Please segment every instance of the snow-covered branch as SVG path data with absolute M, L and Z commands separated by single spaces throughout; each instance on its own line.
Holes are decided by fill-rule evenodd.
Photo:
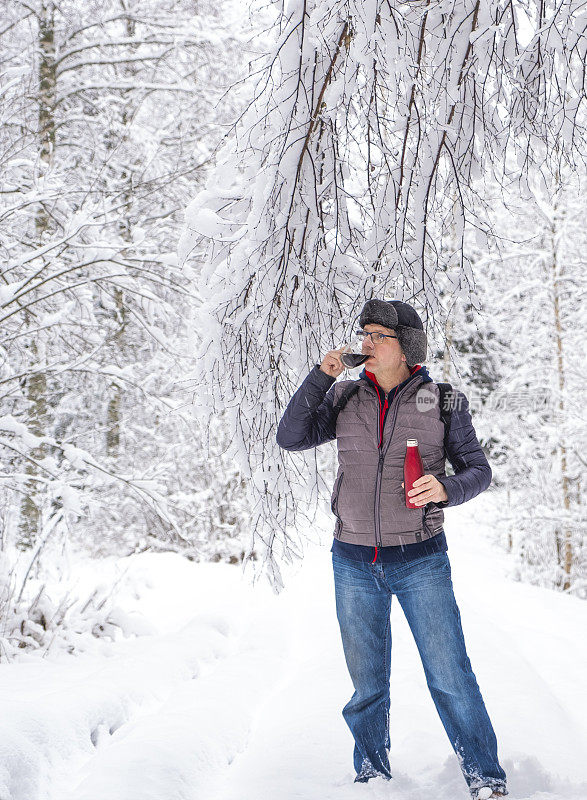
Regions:
M 202 415 L 229 407 L 234 431 L 232 450 L 250 476 L 256 514 L 254 529 L 268 544 L 270 569 L 275 576 L 274 555 L 288 557 L 295 545 L 289 532 L 301 494 L 292 490 L 286 466 L 275 443 L 275 428 L 285 403 L 305 373 L 325 351 L 344 341 L 365 298 L 393 293 L 428 310 L 429 324 L 439 326 L 445 321 L 436 283 L 437 273 L 458 258 L 460 291 L 471 291 L 475 281 L 463 249 L 463 236 L 468 223 L 489 234 L 478 182 L 487 175 L 502 179 L 508 158 L 517 159 L 520 181 L 532 171 L 555 169 L 561 161 L 577 165 L 587 149 L 584 124 L 586 20 L 581 2 L 548 0 L 518 4 L 496 0 L 443 0 L 425 3 L 293 0 L 280 10 L 276 41 L 254 83 L 251 102 L 217 161 L 215 172 L 188 208 L 180 253 L 184 260 L 207 242 L 207 264 L 199 277 L 204 302 L 195 322 L 210 333 L 200 358 L 200 371 L 206 377 L 208 404 Z M 449 235 L 455 247 L 449 252 L 438 244 Z

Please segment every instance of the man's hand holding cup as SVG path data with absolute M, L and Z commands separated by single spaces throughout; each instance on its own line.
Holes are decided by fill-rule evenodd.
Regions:
M 346 369 L 340 358 L 340 354 L 344 351 L 345 346 L 338 349 L 329 351 L 324 357 L 320 366 L 321 370 L 331 377 L 336 378 Z

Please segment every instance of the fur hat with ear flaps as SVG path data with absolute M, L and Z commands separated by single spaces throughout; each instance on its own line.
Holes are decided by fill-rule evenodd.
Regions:
M 413 307 L 401 301 L 388 301 L 373 299 L 365 303 L 359 319 L 359 324 L 363 327 L 367 324 L 378 324 L 396 331 L 399 343 L 405 356 L 408 367 L 425 362 L 427 353 L 427 339 L 422 320 Z

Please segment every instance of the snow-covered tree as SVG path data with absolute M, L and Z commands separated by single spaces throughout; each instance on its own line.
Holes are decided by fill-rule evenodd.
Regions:
M 211 331 L 199 360 L 208 382 L 209 409 L 229 408 L 234 434 L 232 451 L 249 472 L 256 511 L 252 528 L 266 548 L 269 571 L 279 584 L 275 557 L 291 558 L 298 550 L 297 536 L 291 534 L 302 495 L 294 490 L 289 456 L 284 463 L 273 436 L 284 404 L 309 366 L 325 351 L 344 341 L 365 298 L 389 294 L 412 301 L 429 312 L 429 333 L 440 336 L 446 323 L 435 280 L 445 265 L 441 243 L 449 232 L 457 247 L 448 257 L 459 266 L 452 276 L 451 294 L 471 292 L 474 276 L 461 246 L 466 225 L 477 227 L 482 239 L 488 231 L 483 197 L 476 192 L 475 181 L 487 173 L 502 178 L 507 154 L 513 151 L 521 175 L 538 168 L 550 172 L 562 162 L 573 163 L 585 142 L 583 116 L 586 19 L 581 2 L 504 3 L 499 0 L 441 0 L 437 2 L 361 2 L 357 0 L 292 0 L 279 9 L 276 42 L 258 72 L 253 97 L 206 186 L 189 207 L 181 254 L 183 259 L 207 246 L 208 267 L 198 276 L 204 298 L 197 323 Z M 298 461 L 302 487 L 318 486 L 313 457 Z
M 581 366 L 585 358 L 583 298 L 585 294 L 585 238 L 582 221 L 587 211 L 578 178 L 568 172 L 529 181 L 523 193 L 515 180 L 507 193 L 500 186 L 487 184 L 486 195 L 493 208 L 487 221 L 495 233 L 487 250 L 479 251 L 471 235 L 467 245 L 477 279 L 477 309 L 457 302 L 452 310 L 452 347 L 455 372 L 467 386 L 478 435 L 486 447 L 493 469 L 492 491 L 497 492 L 495 528 L 498 537 L 517 559 L 516 572 L 521 578 L 585 596 L 585 547 L 586 521 L 581 499 L 582 455 L 587 445 L 587 435 L 582 408 Z
M 22 550 L 23 572 L 35 571 L 46 548 L 76 541 L 95 551 L 152 546 L 187 547 L 198 557 L 217 553 L 205 541 L 201 491 L 209 481 L 209 466 L 200 446 L 200 435 L 182 406 L 180 381 L 188 368 L 193 342 L 186 338 L 183 317 L 199 297 L 178 269 L 175 248 L 189 192 L 203 181 L 212 153 L 225 133 L 224 123 L 238 112 L 235 99 L 223 97 L 228 84 L 239 76 L 242 62 L 241 35 L 232 2 L 192 4 L 191 0 L 108 0 L 100 4 L 62 0 L 34 0 L 28 4 L 1 2 L 0 55 L 3 64 L 0 139 L 0 279 L 0 382 L 0 442 L 4 464 L 0 489 L 3 523 L 2 549 L 11 552 L 16 544 Z M 228 486 L 234 475 L 224 474 Z
M 583 406 L 582 366 L 587 358 L 583 301 L 587 288 L 585 263 L 586 241 L 583 222 L 587 209 L 578 181 L 567 173 L 531 186 L 533 192 L 519 201 L 518 214 L 513 216 L 514 199 L 510 199 L 509 227 L 518 239 L 491 268 L 483 290 L 484 300 L 493 304 L 495 324 L 507 330 L 511 345 L 499 358 L 501 376 L 485 412 L 493 422 L 492 449 L 495 483 L 501 495 L 499 522 L 505 543 L 518 559 L 520 577 L 587 597 L 587 518 L 583 501 L 587 431 Z

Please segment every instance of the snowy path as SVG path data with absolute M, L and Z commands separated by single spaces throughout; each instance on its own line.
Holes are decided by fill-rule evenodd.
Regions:
M 394 780 L 390 783 L 352 784 L 352 740 L 340 712 L 353 690 L 344 663 L 335 614 L 330 553 L 328 547 L 310 547 L 302 567 L 289 572 L 286 590 L 277 598 L 264 584 L 252 589 L 235 568 L 217 564 L 193 564 L 171 554 L 136 556 L 125 580 L 124 608 L 130 612 L 140 609 L 152 628 L 147 635 L 101 646 L 97 652 L 75 658 L 65 657 L 0 666 L 0 800 L 254 800 L 323 800 L 368 797 L 402 800 L 468 800 L 466 786 L 427 689 L 418 654 L 398 603 L 393 604 L 391 755 Z M 511 800 L 587 800 L 586 603 L 503 578 L 506 558 L 488 545 L 463 508 L 448 513 L 449 550 L 468 651 L 498 736 L 501 762 L 507 772 Z
M 329 553 L 321 552 L 305 565 L 289 600 L 298 606 L 296 656 L 290 664 L 290 677 L 266 704 L 246 750 L 226 773 L 210 800 L 251 800 L 275 796 L 313 800 L 343 800 L 361 796 L 402 800 L 467 799 L 469 794 L 427 689 L 418 653 L 397 601 L 392 610 L 392 784 L 354 785 L 351 759 L 352 741 L 340 712 L 353 690 L 345 670 L 335 615 Z M 499 568 L 500 556 L 481 542 L 470 545 L 463 530 L 449 544 L 456 595 L 459 602 L 470 656 L 498 736 L 501 762 L 508 775 L 511 800 L 587 800 L 587 699 L 584 679 L 587 656 L 585 641 L 576 641 L 585 629 L 587 610 L 583 602 L 493 576 L 492 567 Z

